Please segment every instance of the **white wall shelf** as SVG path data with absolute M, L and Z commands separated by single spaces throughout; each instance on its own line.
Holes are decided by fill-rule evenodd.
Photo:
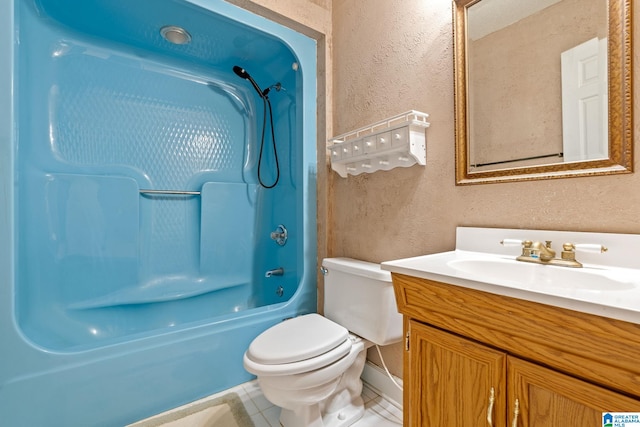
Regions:
M 428 114 L 412 110 L 332 138 L 328 142 L 332 168 L 342 177 L 364 173 L 372 173 L 379 170 L 388 170 L 398 167 L 408 167 L 415 164 L 426 165 L 426 144 L 425 129 L 429 127 Z

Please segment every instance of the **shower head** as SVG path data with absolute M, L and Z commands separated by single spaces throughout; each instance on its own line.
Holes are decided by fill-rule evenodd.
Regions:
M 263 92 L 252 77 L 249 74 L 245 69 L 236 65 L 233 68 L 234 73 L 243 79 L 248 80 L 261 97 L 264 98 L 266 97 L 266 93 Z
M 240 77 L 244 79 L 246 79 L 250 78 L 250 76 L 246 70 L 236 65 L 233 68 L 234 73 L 238 75 Z
M 233 66 L 233 72 L 241 78 L 249 81 L 262 99 L 264 106 L 264 115 L 260 148 L 258 159 L 257 172 L 259 182 L 262 187 L 268 189 L 275 187 L 280 179 L 280 169 L 276 147 L 276 143 L 271 102 L 267 96 L 272 87 L 277 87 L 274 85 L 269 87 L 263 91 L 260 88 L 254 80 L 244 68 L 237 66 Z M 263 183 L 261 175 L 261 167 L 263 156 L 263 151 L 265 140 L 265 133 L 267 126 L 267 111 L 269 114 L 271 129 L 271 133 L 273 145 L 273 152 L 276 169 L 276 178 L 273 184 L 267 185 Z

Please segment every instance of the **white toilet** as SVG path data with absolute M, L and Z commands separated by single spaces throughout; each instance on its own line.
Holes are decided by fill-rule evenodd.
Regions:
M 374 344 L 385 345 L 400 341 L 402 334 L 402 317 L 397 311 L 390 274 L 377 264 L 346 258 L 328 258 L 323 261 L 325 272 L 325 290 L 324 317 L 317 314 L 309 314 L 284 321 L 268 329 L 253 340 L 244 356 L 245 369 L 256 376 L 266 398 L 274 404 L 282 408 L 280 420 L 283 427 L 346 427 L 357 421 L 364 414 L 364 405 L 360 396 L 362 389 L 361 375 L 366 358 L 366 350 Z

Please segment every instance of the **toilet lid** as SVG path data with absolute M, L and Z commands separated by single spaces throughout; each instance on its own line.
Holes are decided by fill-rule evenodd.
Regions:
M 287 320 L 268 329 L 254 339 L 247 351 L 247 356 L 255 362 L 268 365 L 291 363 L 313 358 L 334 349 L 348 339 L 348 330 L 342 326 L 317 314 L 313 313 Z

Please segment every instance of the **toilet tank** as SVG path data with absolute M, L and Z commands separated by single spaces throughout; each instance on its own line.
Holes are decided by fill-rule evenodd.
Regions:
M 346 328 L 350 331 L 378 345 L 386 345 L 400 341 L 402 336 L 402 316 L 398 313 L 391 278 L 390 272 L 381 270 L 379 264 L 347 258 L 325 258 L 322 264 L 327 271 L 324 277 L 324 316 Z

